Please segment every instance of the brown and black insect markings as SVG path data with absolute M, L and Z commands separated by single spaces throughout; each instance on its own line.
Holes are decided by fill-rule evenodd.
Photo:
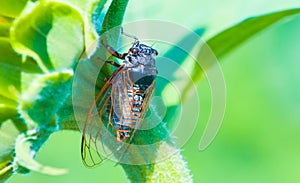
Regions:
M 120 141 L 130 137 L 130 133 L 133 129 L 138 128 L 144 117 L 144 115 L 147 111 L 149 106 L 149 101 L 154 88 L 155 83 L 153 79 L 150 83 L 140 83 L 136 81 L 131 78 L 133 72 L 130 68 L 127 70 L 119 73 L 122 79 L 115 80 L 115 82 L 112 86 L 112 92 L 113 119 L 112 123 L 115 124 L 116 130 L 117 128 L 118 134 L 117 139 Z M 137 79 L 142 79 L 141 77 Z
M 91 147 L 93 146 L 97 152 L 100 150 L 99 141 L 104 144 L 103 139 L 108 138 L 107 134 L 115 136 L 117 142 L 125 141 L 129 144 L 134 136 L 136 131 L 140 126 L 148 110 L 150 102 L 154 92 L 157 70 L 155 62 L 155 57 L 157 56 L 158 52 L 151 47 L 141 43 L 136 39 L 132 46 L 127 53 L 121 54 L 116 51 L 111 47 L 101 42 L 111 54 L 116 57 L 123 60 L 123 64 L 119 66 L 113 62 L 108 62 L 118 67 L 107 81 L 96 97 L 94 102 L 90 109 L 86 119 L 83 131 L 82 144 L 82 158 L 86 165 L 87 164 L 86 157 L 90 156 L 92 166 L 97 164 L 91 152 Z M 99 153 L 96 153 L 100 162 L 104 159 Z M 96 117 L 100 118 L 103 124 L 99 124 L 95 119 Z M 115 151 L 119 151 L 121 147 L 114 147 Z M 107 129 L 103 131 L 103 126 Z

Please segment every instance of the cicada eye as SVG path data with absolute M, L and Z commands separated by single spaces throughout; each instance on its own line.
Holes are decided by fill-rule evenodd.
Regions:
M 157 57 L 158 53 L 157 50 L 153 49 L 152 51 Z
M 135 54 L 138 53 L 139 50 L 136 48 L 131 48 L 130 51 Z

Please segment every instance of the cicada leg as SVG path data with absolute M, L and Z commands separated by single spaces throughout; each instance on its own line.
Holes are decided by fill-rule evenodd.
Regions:
M 113 66 L 117 67 L 117 68 L 121 66 L 121 65 L 113 61 L 106 61 L 106 63 L 111 64 Z
M 103 40 L 101 40 L 101 42 L 103 45 L 111 55 L 117 58 L 124 60 L 125 58 L 128 53 L 124 53 L 122 54 L 117 52 L 115 49 L 110 46 L 106 44 L 105 44 Z

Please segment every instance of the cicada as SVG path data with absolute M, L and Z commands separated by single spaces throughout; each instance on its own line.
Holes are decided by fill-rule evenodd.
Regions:
M 150 102 L 154 92 L 156 77 L 158 73 L 155 62 L 155 59 L 158 54 L 157 50 L 140 42 L 136 37 L 135 41 L 129 49 L 127 53 L 120 54 L 110 46 L 102 43 L 111 55 L 119 59 L 123 60 L 123 64 L 120 65 L 112 61 L 108 62 L 116 67 L 116 69 L 113 73 L 110 78 L 108 78 L 98 94 L 87 115 L 83 130 L 81 150 L 82 160 L 86 166 L 94 166 L 101 163 L 105 158 L 99 151 L 104 152 L 107 154 L 115 155 L 116 151 L 120 151 L 124 142 L 130 144 L 137 130 L 141 125 L 149 107 Z M 112 145 L 106 149 L 104 147 L 109 146 L 108 140 Z M 95 120 L 99 118 L 101 120 Z M 121 153 L 126 153 L 125 151 Z

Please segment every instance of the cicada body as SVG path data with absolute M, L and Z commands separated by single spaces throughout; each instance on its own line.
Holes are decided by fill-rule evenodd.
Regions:
M 123 59 L 123 65 L 118 66 L 116 63 L 111 63 L 118 67 L 107 81 L 96 97 L 95 101 L 91 107 L 87 116 L 83 130 L 82 143 L 81 151 L 83 162 L 88 166 L 93 166 L 102 162 L 105 157 L 101 157 L 101 153 L 99 153 L 99 142 L 104 144 L 103 139 L 107 138 L 107 134 L 113 134 L 110 138 L 115 136 L 115 141 L 120 142 L 119 144 L 125 144 L 123 142 L 130 143 L 134 136 L 136 131 L 141 125 L 149 107 L 150 102 L 154 92 L 157 70 L 155 62 L 155 58 L 158 53 L 156 50 L 149 46 L 140 43 L 137 39 L 127 53 L 121 54 L 115 51 L 112 47 L 105 45 L 108 51 L 114 56 L 120 59 Z M 99 124 L 93 120 L 96 118 L 100 118 L 103 124 Z M 92 160 L 90 165 L 86 162 L 87 155 Z M 122 148 L 114 146 L 111 151 L 117 151 Z M 90 153 L 93 147 L 96 153 Z M 94 158 L 92 154 L 96 154 L 98 157 Z M 97 162 L 93 160 L 98 158 Z M 106 131 L 102 129 L 106 127 Z

